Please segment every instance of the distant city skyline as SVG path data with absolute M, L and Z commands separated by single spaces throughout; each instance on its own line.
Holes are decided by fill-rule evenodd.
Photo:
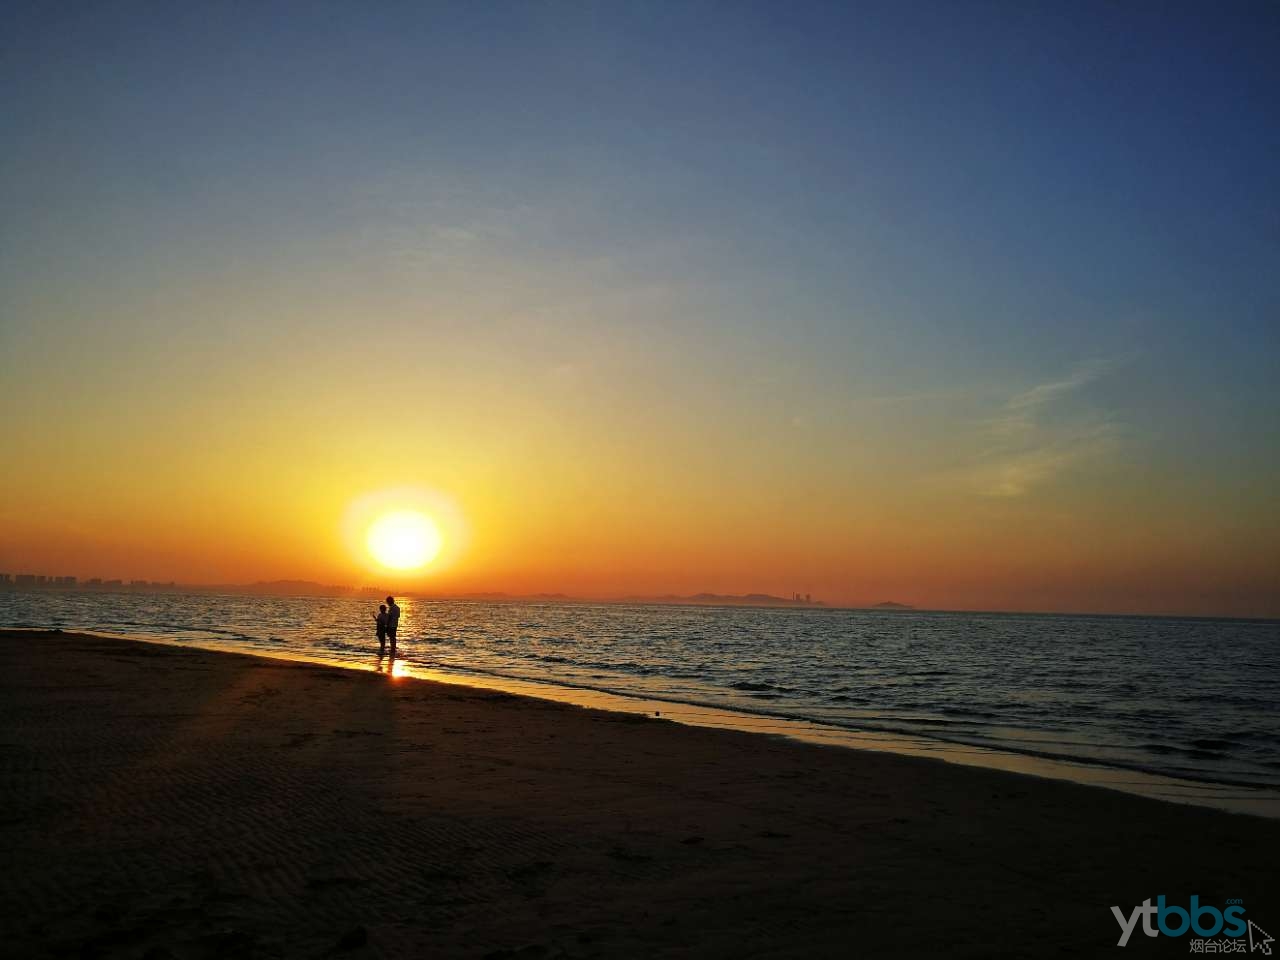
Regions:
M 560 593 L 510 594 L 498 590 L 457 594 L 441 594 L 418 590 L 401 591 L 391 587 L 368 584 L 328 584 L 302 580 L 259 581 L 250 583 L 187 583 L 130 579 L 23 573 L 15 574 L 0 572 L 0 588 L 61 590 L 66 589 L 90 590 L 105 589 L 153 589 L 165 591 L 194 591 L 201 592 L 223 590 L 291 596 L 327 596 L 340 595 L 379 596 L 391 591 L 407 596 L 471 599 L 525 599 L 618 602 L 632 601 L 659 602 L 704 600 L 713 602 L 740 601 L 747 603 L 772 602 L 788 605 L 825 605 L 808 594 L 794 593 L 787 597 L 764 594 L 723 595 L 706 593 L 688 595 L 581 597 Z

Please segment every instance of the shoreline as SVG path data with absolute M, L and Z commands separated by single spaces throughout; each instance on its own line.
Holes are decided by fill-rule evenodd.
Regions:
M 1160 896 L 1218 904 L 1236 897 L 1265 928 L 1274 911 L 1280 822 L 1029 776 L 871 750 L 837 749 L 734 730 L 701 728 L 489 690 L 240 653 L 82 634 L 0 632 L 0 842 L 10 868 L 0 873 L 0 918 L 9 948 L 19 956 L 170 957 L 452 956 L 485 958 L 822 956 L 863 955 L 968 956 L 1113 955 L 1119 932 L 1110 908 Z M 1154 956 L 1171 945 L 1134 936 L 1128 951 Z
M 976 745 L 948 739 L 826 723 L 768 712 L 720 707 L 711 704 L 635 695 L 554 680 L 532 680 L 491 672 L 415 666 L 402 659 L 396 661 L 397 675 L 413 679 L 508 693 L 558 703 L 625 714 L 655 716 L 688 726 L 732 730 L 843 749 L 868 750 L 927 759 L 1112 790 L 1167 802 L 1192 805 L 1280 820 L 1280 790 L 1220 780 L 1181 778 L 1138 767 L 1072 758 L 1054 754 Z M 377 672 L 374 666 L 355 661 L 266 650 L 232 640 L 200 641 L 133 634 L 68 631 L 83 635 L 318 665 L 359 672 Z M 0 628 L 0 636 L 20 628 Z

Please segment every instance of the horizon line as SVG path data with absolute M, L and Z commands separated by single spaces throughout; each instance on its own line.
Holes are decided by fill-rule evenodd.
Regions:
M 183 583 L 176 581 L 161 581 L 88 578 L 70 583 L 58 583 L 50 576 L 43 584 L 19 584 L 12 580 L 0 581 L 0 590 L 14 590 L 29 586 L 35 592 L 103 591 L 105 587 L 114 592 L 195 592 L 233 595 L 255 590 L 259 595 L 303 598 L 328 599 L 376 596 L 387 590 L 387 594 L 407 599 L 431 601 L 502 602 L 535 601 L 572 604 L 698 606 L 787 609 L 810 608 L 828 611 L 846 611 L 1059 617 L 1135 618 L 1251 622 L 1265 623 L 1280 622 L 1280 615 L 1199 614 L 1138 611 L 1113 612 L 1092 610 L 991 608 L 987 607 L 929 607 L 889 600 L 853 603 L 830 602 L 819 599 L 797 600 L 760 592 L 725 594 L 703 591 L 691 594 L 616 594 L 588 596 L 546 591 L 519 594 L 502 591 L 466 591 L 432 593 L 367 585 L 356 586 L 287 579 L 263 580 L 247 583 Z M 261 589 L 289 584 L 329 592 L 290 592 Z

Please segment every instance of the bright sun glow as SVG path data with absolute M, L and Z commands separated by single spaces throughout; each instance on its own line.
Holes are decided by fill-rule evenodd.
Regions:
M 378 563 L 395 570 L 414 570 L 425 566 L 438 555 L 443 545 L 443 537 L 435 521 L 425 514 L 416 511 L 402 510 L 381 515 L 369 526 L 366 538 L 366 545 L 369 552 Z

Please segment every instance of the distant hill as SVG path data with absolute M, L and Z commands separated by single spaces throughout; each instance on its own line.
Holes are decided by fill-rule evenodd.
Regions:
M 704 592 L 691 595 L 630 596 L 621 598 L 621 602 L 667 604 L 741 606 L 806 607 L 820 607 L 825 605 L 822 601 L 789 599 L 761 593 L 753 593 L 742 595 L 726 595 Z
M 160 591 L 205 594 L 329 598 L 343 597 L 377 599 L 391 593 L 403 598 L 434 600 L 462 600 L 496 602 L 602 603 L 780 607 L 825 607 L 825 602 L 796 596 L 788 598 L 763 593 L 727 594 L 704 592 L 688 595 L 636 595 L 612 598 L 582 598 L 558 592 L 545 592 L 530 594 L 511 594 L 499 591 L 456 593 L 425 593 L 419 590 L 391 589 L 368 585 L 358 586 L 326 584 L 309 580 L 283 579 L 242 584 L 179 584 L 141 581 L 91 580 L 76 582 L 76 578 L 65 578 L 69 583 L 43 577 L 32 589 L 58 588 L 90 590 Z M 10 582 L 1 586 L 22 589 L 27 584 Z M 905 607 L 887 602 L 879 607 Z
M 910 610 L 915 608 L 908 604 L 904 604 L 890 601 L 886 601 L 874 605 L 873 609 L 900 610 Z

